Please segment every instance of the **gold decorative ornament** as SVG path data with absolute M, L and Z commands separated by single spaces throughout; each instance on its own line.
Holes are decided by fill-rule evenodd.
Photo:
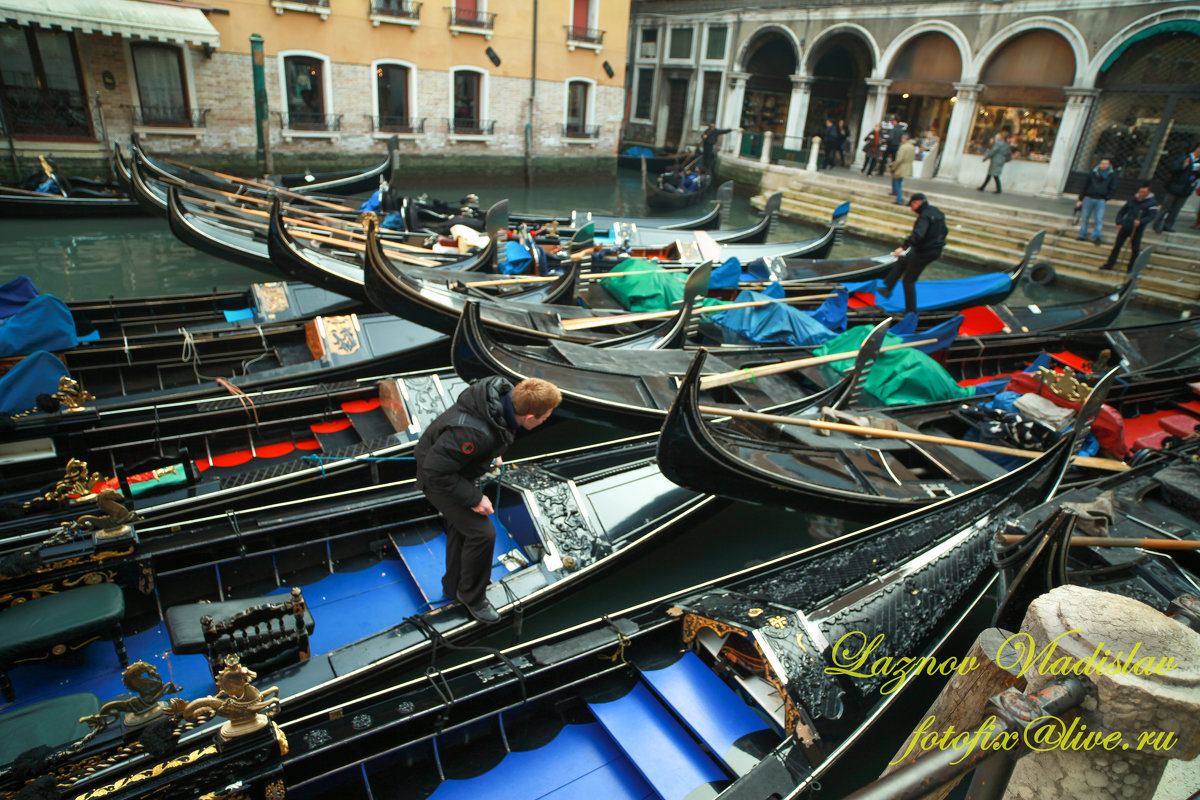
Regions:
M 143 519 L 138 513 L 129 510 L 118 500 L 123 498 L 122 493 L 114 489 L 104 489 L 94 497 L 97 506 L 106 514 L 92 515 L 83 515 L 73 521 L 60 523 L 65 530 L 76 532 L 83 530 L 94 530 L 106 532 L 110 538 L 123 531 L 123 526 Z
M 223 717 L 228 721 L 221 726 L 218 734 L 221 739 L 228 740 L 260 730 L 268 725 L 268 716 L 273 716 L 279 708 L 278 687 L 272 687 L 261 692 L 250 684 L 258 675 L 241 664 L 237 656 L 231 655 L 224 660 L 226 665 L 215 678 L 219 690 L 216 696 L 206 696 L 189 702 L 179 698 L 172 699 L 168 711 L 171 716 L 178 716 L 190 722 L 206 721 L 214 716 Z
M 268 800 L 283 800 L 286 795 L 286 788 L 281 778 L 267 785 L 264 789 L 264 797 Z
M 755 618 L 759 616 L 764 613 L 762 608 L 752 608 L 748 610 L 747 615 L 752 618 Z
M 97 714 L 84 717 L 79 720 L 90 727 L 103 729 L 120 715 L 124 713 L 123 722 L 128 729 L 141 727 L 161 717 L 166 712 L 166 705 L 159 702 L 165 695 L 180 692 L 180 687 L 172 682 L 164 684 L 156 668 L 143 661 L 136 661 L 122 672 L 122 683 L 135 697 L 108 701 L 101 706 Z
M 777 629 L 782 629 L 786 627 L 788 623 L 787 618 L 783 616 L 774 616 L 768 619 L 768 625 Z
M 1091 387 L 1079 380 L 1072 369 L 1066 366 L 1061 374 L 1047 367 L 1041 367 L 1034 373 L 1034 377 L 1038 379 L 1039 383 L 1045 386 L 1056 396 L 1072 402 L 1084 402 L 1090 394 Z
M 55 502 L 61 502 L 72 496 L 86 497 L 92 493 L 92 487 L 105 479 L 100 473 L 96 472 L 89 473 L 87 462 L 72 458 L 68 462 L 64 471 L 64 477 L 57 482 L 55 488 L 36 499 L 40 499 Z M 24 509 L 30 508 L 35 501 L 31 500 L 23 504 Z

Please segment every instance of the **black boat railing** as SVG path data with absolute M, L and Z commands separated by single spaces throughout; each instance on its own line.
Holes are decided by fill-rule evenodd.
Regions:
M 340 131 L 343 114 L 329 114 L 314 112 L 296 112 L 277 111 L 273 112 L 279 120 L 281 128 L 285 130 L 296 130 L 329 131 L 333 132 Z
M 562 134 L 565 138 L 582 139 L 598 139 L 599 133 L 599 125 L 584 126 L 569 124 L 564 124 L 562 127 Z
M 426 118 L 416 118 L 400 115 L 382 115 L 374 116 L 366 115 L 373 132 L 402 133 L 424 133 Z
M 419 20 L 420 10 L 423 3 L 416 0 L 371 0 L 371 15 L 391 17 L 403 19 Z
M 471 28 L 489 31 L 493 30 L 496 13 L 474 9 L 460 8 L 453 6 L 446 6 L 449 21 L 448 25 L 452 28 Z
M 482 120 L 466 118 L 447 118 L 447 131 L 453 135 L 493 135 L 497 120 Z
M 133 126 L 164 126 L 202 128 L 206 127 L 207 116 L 211 109 L 207 108 L 192 108 L 170 105 L 158 106 L 122 105 L 123 108 L 129 111 Z
M 10 87 L 4 88 L 0 95 L 3 101 L 5 115 L 12 134 L 76 138 L 93 136 L 91 115 L 87 99 L 82 92 L 56 89 L 41 89 L 34 87 Z
M 566 25 L 565 28 L 568 42 L 575 42 L 599 45 L 602 44 L 605 31 L 600 29 L 589 28 L 584 26 Z

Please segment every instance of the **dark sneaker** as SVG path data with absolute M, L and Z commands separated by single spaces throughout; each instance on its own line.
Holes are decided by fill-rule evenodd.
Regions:
M 484 597 L 477 604 L 473 605 L 468 603 L 464 600 L 460 596 L 456 595 L 456 599 L 463 604 L 467 611 L 475 620 L 485 624 L 492 624 L 500 621 L 501 617 L 492 604 Z
M 1080 235 L 1076 238 L 1081 241 L 1086 241 L 1087 237 L 1083 235 Z
M 881 286 L 875 290 L 877 294 L 886 299 L 890 298 L 892 294 L 893 290 L 885 286 Z
M 1098 237 L 1092 240 L 1093 244 L 1097 246 L 1101 244 L 1101 239 Z

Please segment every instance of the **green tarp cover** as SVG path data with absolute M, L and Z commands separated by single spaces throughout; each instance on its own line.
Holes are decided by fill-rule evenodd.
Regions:
M 959 386 L 944 369 L 928 355 L 914 348 L 880 353 L 864 385 L 864 390 L 884 405 L 900 405 L 966 398 L 973 395 L 973 390 Z M 817 355 L 857 351 L 871 331 L 870 326 L 855 326 L 813 351 Z M 854 367 L 854 358 L 848 358 L 824 366 L 838 375 Z M 900 337 L 887 333 L 883 346 L 902 343 Z
M 653 312 L 679 309 L 683 298 L 686 273 L 679 272 L 669 273 L 656 262 L 630 257 L 616 265 L 611 272 L 633 274 L 601 279 L 602 285 L 623 307 L 632 312 Z M 701 305 L 722 304 L 718 300 L 706 298 Z

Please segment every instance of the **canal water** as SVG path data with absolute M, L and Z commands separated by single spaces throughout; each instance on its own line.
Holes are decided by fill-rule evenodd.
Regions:
M 239 288 L 267 277 L 197 252 L 175 239 L 163 219 L 145 217 L 93 220 L 0 220 L 0 283 L 22 273 L 30 275 L 40 290 L 68 300 L 155 295 Z M 569 599 L 524 620 L 524 638 L 530 638 L 638 604 L 855 529 L 853 524 L 837 518 L 835 508 L 816 506 L 792 511 L 729 501 L 703 521 L 645 552 L 638 561 L 613 571 Z M 634 216 L 646 216 L 638 174 L 621 170 L 613 181 L 524 188 L 516 176 L 512 185 L 477 186 L 460 181 L 402 184 L 401 192 L 454 200 L 475 191 L 484 205 L 507 198 L 512 209 L 561 213 L 574 209 L 618 212 Z M 818 796 L 836 799 L 879 774 L 941 687 L 927 677 L 849 754 Z M 621 432 L 595 425 L 565 422 L 541 429 L 523 440 L 509 457 L 531 455 L 617 437 Z M 1060 287 L 1028 287 L 1017 290 L 1013 302 L 1055 303 L 1080 296 Z M 834 252 L 837 257 L 880 253 L 888 246 L 850 238 Z M 776 241 L 809 238 L 819 231 L 784 220 L 773 236 Z M 732 225 L 748 225 L 756 216 L 745 197 L 736 198 Z M 956 277 L 971 270 L 939 262 L 927 269 L 927 278 Z M 1122 317 L 1122 325 L 1161 319 L 1160 314 L 1135 308 Z M 945 654 L 960 654 L 970 645 L 973 633 L 952 642 Z M 494 646 L 508 645 L 511 633 L 506 629 L 487 642 Z M 974 620 L 976 630 L 986 626 L 989 611 L 981 610 Z

